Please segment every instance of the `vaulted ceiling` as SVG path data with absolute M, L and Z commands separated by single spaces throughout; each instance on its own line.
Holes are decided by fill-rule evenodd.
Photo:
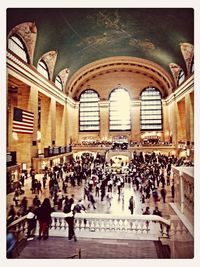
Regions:
M 97 60 L 104 58 L 118 56 L 130 56 L 150 60 L 159 65 L 169 73 L 170 71 L 168 64 L 172 62 L 176 63 L 186 70 L 185 64 L 180 49 L 180 43 L 185 42 L 193 44 L 194 34 L 194 16 L 192 8 L 127 8 L 118 9 L 110 8 L 101 9 L 91 8 L 51 8 L 9 8 L 7 11 L 7 29 L 8 33 L 14 26 L 24 22 L 35 22 L 37 29 L 37 39 L 34 57 L 34 65 L 36 66 L 39 59 L 43 54 L 51 50 L 58 50 L 58 55 L 54 73 L 54 77 L 63 69 L 67 67 L 70 69 L 70 77 L 83 66 Z

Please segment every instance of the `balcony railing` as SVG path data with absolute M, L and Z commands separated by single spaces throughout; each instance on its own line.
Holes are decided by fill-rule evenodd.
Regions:
M 167 220 L 159 216 L 153 215 L 119 215 L 87 213 L 83 214 L 75 214 L 75 231 L 77 237 L 90 238 L 96 238 L 127 239 L 138 240 L 136 239 L 145 240 L 157 240 L 161 238 L 169 238 L 170 221 Z M 49 236 L 68 236 L 68 225 L 65 219 L 66 214 L 62 212 L 53 212 L 51 215 L 52 219 L 49 231 Z M 26 215 L 14 222 L 8 226 L 8 230 L 13 229 L 17 235 L 17 236 L 21 236 L 26 233 L 27 229 L 27 224 Z M 37 225 L 36 234 L 38 231 L 38 227 Z

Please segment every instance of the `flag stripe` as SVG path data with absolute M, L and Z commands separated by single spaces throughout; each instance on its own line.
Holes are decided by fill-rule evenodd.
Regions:
M 31 112 L 27 111 L 14 107 L 13 118 L 13 132 L 22 133 L 26 133 L 30 134 L 33 133 L 34 119 L 34 114 Z
M 32 130 L 34 128 L 30 126 L 29 126 L 19 125 L 15 125 L 14 124 L 13 129 L 21 129 L 22 126 L 23 126 L 23 129 L 28 129 Z
M 27 114 L 22 113 L 22 117 L 32 119 L 35 117 L 31 116 L 30 116 Z
M 31 130 L 25 130 L 19 129 L 21 130 L 13 129 L 13 132 L 22 133 L 33 133 L 33 131 Z
M 28 126 L 32 126 L 33 128 L 33 123 L 25 122 L 21 122 L 15 121 L 15 125 L 21 125 Z
M 35 117 L 34 116 L 32 112 L 23 111 L 23 114 L 31 117 Z

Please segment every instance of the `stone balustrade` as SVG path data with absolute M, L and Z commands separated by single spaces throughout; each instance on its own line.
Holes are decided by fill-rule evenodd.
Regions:
M 153 240 L 157 240 L 161 237 L 168 237 L 169 233 L 170 222 L 165 219 L 155 215 L 128 215 L 126 216 L 106 214 L 84 213 L 86 214 L 75 214 L 75 230 L 77 237 L 92 238 L 105 238 L 126 239 L 130 239 Z M 67 236 L 67 230 L 68 226 L 65 220 L 65 214 L 61 212 L 53 212 L 52 215 L 52 221 L 51 226 L 49 231 L 51 236 Z
M 157 240 L 163 237 L 169 238 L 170 221 L 158 216 L 154 215 L 118 215 L 104 214 L 87 213 L 83 214 L 75 214 L 75 230 L 77 237 L 90 238 L 133 239 L 138 240 Z M 51 215 L 52 219 L 49 231 L 49 236 L 59 236 L 61 237 L 68 236 L 68 225 L 65 220 L 66 213 L 61 212 L 53 212 Z M 15 232 L 21 233 L 25 234 L 27 229 L 27 224 L 26 215 L 14 222 L 8 226 L 8 230 L 11 229 L 15 229 Z M 38 225 L 37 227 L 36 234 L 38 233 Z

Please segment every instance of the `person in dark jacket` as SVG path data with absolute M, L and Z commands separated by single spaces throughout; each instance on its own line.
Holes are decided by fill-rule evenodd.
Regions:
M 75 213 L 74 207 L 75 207 L 74 203 L 74 199 L 72 198 L 70 198 L 65 204 L 63 211 L 64 212 L 66 217 L 65 216 L 65 220 L 68 224 L 68 238 L 70 241 L 73 237 L 75 242 L 77 241 L 75 234 L 74 227 L 75 222 L 74 221 L 74 211 Z
M 163 200 L 163 203 L 166 203 L 166 196 L 167 192 L 165 188 L 163 187 L 165 186 L 163 186 L 160 192 Z
M 128 207 L 131 212 L 131 216 L 132 215 L 135 207 L 135 202 L 133 196 L 131 196 L 129 200 L 129 207 Z
M 44 240 L 48 239 L 48 233 L 49 227 L 51 220 L 51 213 L 55 210 L 51 207 L 49 198 L 45 198 L 43 202 L 39 208 L 35 211 L 37 218 L 39 222 L 39 235 L 38 239 L 40 240 L 43 237 Z
M 26 217 L 27 221 L 28 228 L 27 231 L 27 241 L 32 240 L 34 238 L 35 234 L 37 219 L 36 220 L 35 210 L 34 206 L 32 206 L 28 208 L 28 212 Z

